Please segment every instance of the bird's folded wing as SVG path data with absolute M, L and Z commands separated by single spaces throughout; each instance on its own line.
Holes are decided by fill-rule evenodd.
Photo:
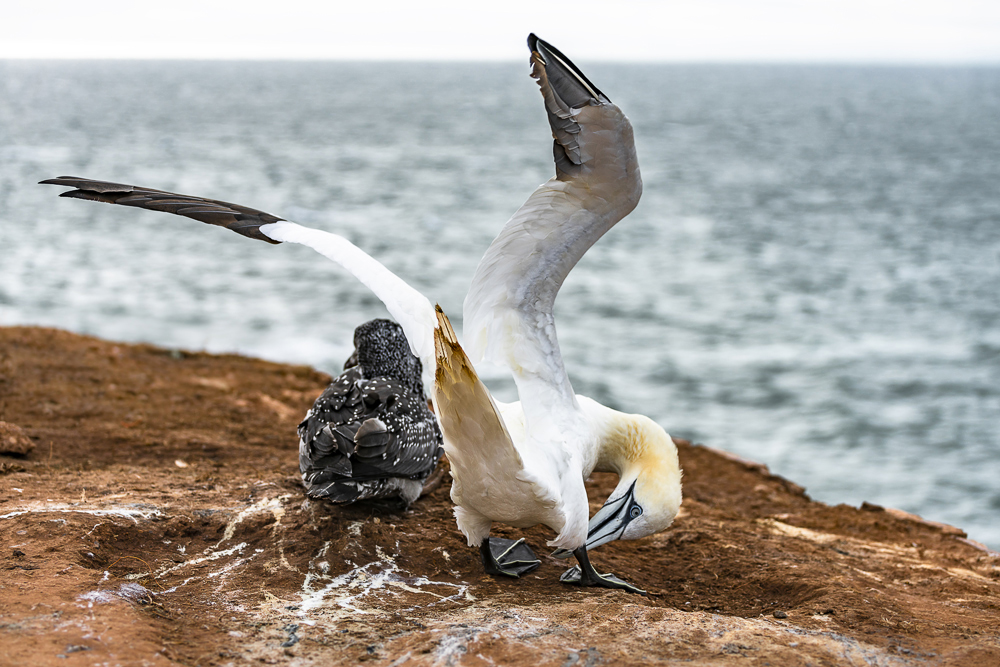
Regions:
M 426 374 L 433 369 L 433 332 L 436 322 L 433 308 L 426 298 L 370 256 L 339 235 L 302 226 L 256 209 L 220 201 L 135 186 L 66 176 L 40 182 L 76 188 L 59 196 L 84 199 L 174 213 L 210 224 L 222 226 L 248 237 L 274 243 L 285 241 L 308 246 L 342 266 L 375 293 L 403 328 L 412 350 L 423 362 Z
M 561 359 L 553 318 L 554 300 L 566 276 L 584 254 L 607 230 L 634 208 L 642 191 L 631 127 L 624 115 L 559 51 L 533 35 L 530 39 L 532 74 L 540 86 L 554 139 L 556 177 L 539 187 L 507 223 L 480 261 L 464 304 L 464 342 L 473 363 L 483 358 L 508 367 L 515 377 L 528 425 L 532 432 L 560 411 L 575 408 L 574 394 Z

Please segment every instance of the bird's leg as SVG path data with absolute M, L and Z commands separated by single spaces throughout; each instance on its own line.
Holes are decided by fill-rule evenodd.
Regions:
M 487 536 L 480 544 L 480 551 L 485 571 L 489 574 L 496 576 L 507 576 L 516 578 L 532 571 L 539 567 L 541 562 L 524 542 L 523 538 L 515 541 L 502 538 L 492 538 Z
M 590 562 L 586 546 L 582 546 L 572 551 L 579 564 L 569 569 L 561 575 L 560 580 L 565 583 L 583 586 L 595 586 L 625 590 L 634 593 L 645 594 L 645 591 L 630 584 L 609 573 L 602 575 L 597 572 Z

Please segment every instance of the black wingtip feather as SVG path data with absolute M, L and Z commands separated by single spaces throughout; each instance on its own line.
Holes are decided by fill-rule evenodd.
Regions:
M 109 193 L 113 192 L 124 193 L 132 192 L 137 189 L 135 186 L 117 183 L 98 181 L 81 177 L 69 176 L 61 176 L 56 178 L 40 181 L 39 184 L 48 184 L 66 186 L 99 193 Z M 158 193 L 163 191 L 149 190 L 149 191 Z
M 117 203 L 118 197 L 111 195 L 97 193 L 79 190 L 71 190 L 59 194 L 60 197 L 73 198 L 112 204 Z
M 539 54 L 544 62 L 548 63 L 548 59 L 546 59 L 546 51 L 553 55 L 563 64 L 571 69 L 573 73 L 583 81 L 599 96 L 603 97 L 608 100 L 607 96 L 596 86 L 592 83 L 586 75 L 566 56 L 558 49 L 533 33 L 530 33 L 528 37 L 528 46 L 531 51 Z
M 62 176 L 44 180 L 38 183 L 71 187 L 75 189 L 61 193 L 62 197 L 73 198 L 142 208 L 185 216 L 205 223 L 225 227 L 242 235 L 273 244 L 280 243 L 264 235 L 259 229 L 263 225 L 279 221 L 284 219 L 255 209 L 225 202 L 130 185 L 95 180 L 72 176 Z

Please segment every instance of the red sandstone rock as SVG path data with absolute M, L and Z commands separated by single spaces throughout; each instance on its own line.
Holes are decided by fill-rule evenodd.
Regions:
M 568 587 L 557 580 L 567 563 L 547 557 L 545 528 L 517 531 L 497 526 L 496 535 L 524 536 L 544 561 L 540 569 L 519 581 L 489 578 L 455 526 L 447 479 L 405 511 L 390 503 L 338 507 L 305 499 L 299 479 L 293 412 L 303 414 L 330 378 L 316 371 L 230 355 L 174 354 L 156 347 L 115 344 L 49 329 L 0 327 L 0 355 L 4 370 L 0 417 L 46 443 L 9 465 L 0 460 L 0 664 L 62 666 L 70 664 L 173 665 L 506 665 L 511 667 L 662 664 L 743 665 L 998 665 L 997 621 L 1000 604 L 1000 556 L 944 527 L 890 511 L 823 505 L 760 465 L 678 440 L 686 499 L 672 528 L 643 540 L 606 544 L 591 555 L 597 567 L 647 587 L 650 596 Z M 587 485 L 594 511 L 616 485 L 614 475 L 596 473 Z
M 21 428 L 15 424 L 2 421 L 0 421 L 0 454 L 7 454 L 24 455 L 31 451 L 35 445 L 27 436 Z

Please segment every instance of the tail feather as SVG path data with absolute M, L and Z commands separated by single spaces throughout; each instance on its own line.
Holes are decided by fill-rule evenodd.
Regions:
M 506 457 L 513 466 L 509 469 L 517 471 L 523 464 L 489 391 L 479 378 L 469 359 L 459 343 L 450 321 L 439 306 L 434 306 L 438 324 L 434 331 L 436 369 L 434 390 L 436 411 L 445 439 L 445 448 L 454 466 L 461 467 L 491 461 L 495 463 Z M 451 442 L 462 442 L 460 450 L 451 446 Z
M 450 322 L 439 306 L 435 308 L 438 324 L 435 330 L 436 371 L 435 384 L 435 405 L 444 438 L 445 447 L 453 472 L 452 499 L 467 512 L 470 508 L 485 516 L 495 516 L 496 507 L 490 507 L 491 499 L 482 493 L 482 488 L 499 489 L 520 489 L 519 493 L 530 494 L 536 507 L 551 510 L 558 505 L 558 495 L 537 471 L 528 471 L 520 454 L 489 391 L 479 378 L 469 359 L 459 343 Z M 460 527 L 465 532 L 461 514 L 457 513 Z M 558 531 L 563 526 L 548 524 Z M 463 490 L 463 482 L 471 486 Z

